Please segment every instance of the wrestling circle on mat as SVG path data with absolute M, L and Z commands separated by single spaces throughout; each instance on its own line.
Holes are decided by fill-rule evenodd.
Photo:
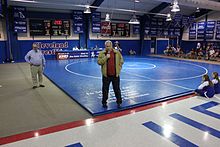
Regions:
M 123 103 L 121 109 L 129 108 L 146 104 L 176 97 L 177 96 L 192 92 L 201 82 L 202 75 L 215 71 L 220 72 L 220 67 L 217 65 L 212 65 L 208 64 L 174 60 L 148 57 L 144 58 L 132 57 L 124 57 L 125 62 L 120 76 L 121 80 L 121 88 Z M 110 87 L 108 105 L 107 109 L 103 108 L 101 103 L 102 95 L 102 85 L 101 76 L 102 78 L 100 67 L 97 63 L 97 59 L 92 59 L 59 60 L 49 60 L 47 63 L 47 67 L 44 72 L 46 76 L 78 103 L 93 115 L 99 115 L 119 110 L 115 101 L 115 96 L 111 86 Z

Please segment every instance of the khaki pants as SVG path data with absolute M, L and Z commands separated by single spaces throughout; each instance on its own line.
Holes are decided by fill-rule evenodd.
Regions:
M 43 69 L 42 65 L 38 66 L 36 66 L 32 65 L 31 67 L 30 65 L 32 79 L 33 83 L 33 86 L 38 86 L 38 79 L 39 81 L 40 86 L 41 85 L 43 81 Z

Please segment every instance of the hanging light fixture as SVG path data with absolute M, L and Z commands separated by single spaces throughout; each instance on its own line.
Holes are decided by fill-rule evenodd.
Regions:
M 167 15 L 166 21 L 172 21 L 171 14 L 169 12 Z
M 135 14 L 135 11 L 132 17 L 128 23 L 131 24 L 140 24 L 140 23 Z M 134 0 L 134 12 L 135 10 L 135 3 L 138 1 Z M 139 0 L 139 2 L 140 2 L 140 1 Z
M 200 8 L 198 7 L 197 6 L 196 12 L 199 13 L 200 12 Z
M 84 13 L 89 14 L 91 13 L 91 9 L 90 9 L 89 5 L 86 5 L 84 12 Z
M 110 16 L 110 14 L 108 13 L 106 13 L 105 21 L 108 22 L 110 22 L 111 21 Z
M 132 17 L 128 23 L 131 24 L 140 24 L 140 23 L 135 14 L 135 12 Z
M 174 0 L 173 5 L 171 11 L 172 12 L 179 12 L 180 10 L 179 3 L 178 5 L 178 0 Z

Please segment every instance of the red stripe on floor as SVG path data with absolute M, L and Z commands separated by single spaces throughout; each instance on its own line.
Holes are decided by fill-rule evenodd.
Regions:
M 61 131 L 78 127 L 86 125 L 89 123 L 94 123 L 111 119 L 126 115 L 131 114 L 149 109 L 160 106 L 164 103 L 168 104 L 192 97 L 195 94 L 190 94 L 192 95 L 189 95 L 166 101 L 152 104 L 147 105 L 122 111 L 104 115 L 84 120 L 72 122 L 60 125 L 42 129 L 27 132 L 15 135 L 0 138 L 0 145 L 11 143 L 18 141 L 35 137 L 38 137 L 44 135 Z

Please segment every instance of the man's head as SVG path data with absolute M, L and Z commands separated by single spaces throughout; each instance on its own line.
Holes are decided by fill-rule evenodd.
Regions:
M 38 50 L 38 48 L 37 44 L 32 44 L 32 49 L 36 51 Z
M 112 42 L 109 40 L 108 39 L 105 43 L 105 47 L 107 50 L 111 50 L 112 48 Z

